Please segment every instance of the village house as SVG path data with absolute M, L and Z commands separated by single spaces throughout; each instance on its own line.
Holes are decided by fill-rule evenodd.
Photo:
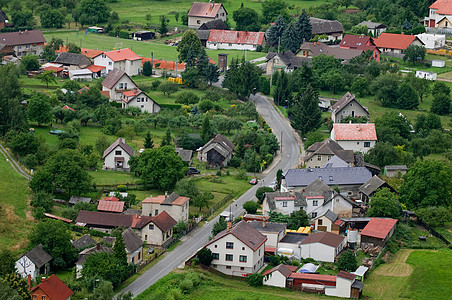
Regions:
M 305 198 L 301 192 L 293 192 L 295 193 L 287 192 L 281 192 L 267 192 L 264 197 L 262 207 L 263 214 L 269 216 L 270 212 L 274 212 L 281 213 L 289 216 L 292 212 L 297 211 L 306 207 L 306 202 Z
M 16 32 L 10 32 L 0 33 L 0 44 L 5 45 L 5 47 L 11 47 L 14 51 L 15 56 L 20 58 L 28 54 L 32 54 L 38 56 L 42 54 L 44 45 L 46 41 L 45 38 L 40 30 L 28 30 L 22 31 L 20 30 Z
M 215 30 L 210 30 L 209 36 L 206 43 L 206 47 L 209 49 L 218 50 L 222 49 L 233 50 L 243 50 L 256 51 L 258 46 L 262 46 L 265 41 L 265 32 L 236 31 L 226 30 Z
M 217 167 L 222 166 L 227 166 L 228 161 L 232 158 L 233 152 L 235 145 L 230 141 L 222 134 L 217 134 L 214 138 L 207 142 L 202 148 L 198 150 L 198 159 L 202 162 L 207 162 L 208 165 Z
M 292 272 L 296 272 L 296 271 L 298 267 L 289 265 L 288 265 L 281 264 L 269 270 L 268 270 L 263 273 L 264 278 L 263 283 L 265 285 L 278 287 L 282 288 L 286 288 L 286 282 Z
M 358 35 L 346 34 L 342 40 L 339 44 L 341 49 L 356 49 L 361 50 L 364 52 L 371 51 L 372 53 L 371 59 L 373 59 L 378 62 L 380 61 L 380 57 L 381 53 L 379 49 L 376 46 L 373 40 L 373 38 L 365 35 Z
M 319 232 L 310 234 L 301 244 L 301 257 L 305 259 L 307 258 L 311 258 L 317 261 L 330 262 L 334 262 L 336 258 L 342 251 L 346 245 L 346 238 L 342 236 L 329 232 Z
M 189 215 L 189 204 L 190 198 L 180 196 L 174 192 L 169 195 L 165 191 L 165 195 L 160 195 L 156 197 L 151 196 L 146 198 L 142 202 L 142 215 L 147 216 L 157 216 L 160 212 L 165 211 L 175 220 L 178 222 L 183 222 L 187 223 Z
M 345 222 L 341 221 L 338 217 L 338 215 L 333 212 L 329 209 L 322 213 L 324 214 L 318 216 L 312 220 L 312 221 L 314 225 L 314 230 L 318 231 L 331 232 L 338 235 L 344 232 L 345 230 Z
M 78 259 L 76 263 L 75 262 L 76 270 L 76 279 L 78 279 L 82 277 L 82 273 L 83 265 L 85 262 L 87 257 L 93 254 L 101 253 L 103 252 L 107 253 L 112 254 L 113 252 L 112 248 L 110 247 L 105 246 L 99 243 L 96 243 L 95 246 L 89 247 L 82 250 L 78 255 Z
M 312 58 L 320 55 L 324 55 L 331 56 L 335 58 L 340 60 L 345 63 L 351 60 L 351 59 L 360 55 L 365 51 L 357 49 L 347 49 L 336 47 L 329 46 L 321 42 L 304 42 L 300 47 L 296 54 L 296 56 L 304 58 Z
M 140 108 L 141 112 L 156 113 L 160 111 L 161 107 L 158 103 L 145 93 L 137 88 L 133 88 L 130 90 L 122 92 L 122 108 L 125 109 L 131 107 L 135 107 Z
M 227 12 L 224 7 L 221 3 L 201 2 L 194 2 L 191 8 L 188 13 L 188 28 L 199 28 L 203 24 L 215 20 L 219 19 L 226 22 L 227 16 Z
M 407 173 L 407 166 L 405 165 L 389 165 L 384 167 L 384 175 L 388 177 L 400 177 Z
M 429 16 L 424 18 L 424 26 L 427 28 L 452 28 L 451 22 L 452 18 L 452 8 L 448 0 L 438 0 L 429 6 Z
M 283 223 L 252 221 L 247 223 L 267 237 L 267 240 L 265 244 L 265 252 L 270 252 L 275 253 L 278 246 L 278 242 L 286 235 L 286 230 L 287 224 Z
M 372 124 L 354 124 L 350 123 L 346 124 L 337 123 L 333 124 L 333 129 L 332 129 L 330 138 L 338 143 L 342 147 L 347 150 L 353 150 L 354 152 L 358 152 L 367 153 L 370 149 L 374 147 L 377 141 L 377 136 L 375 128 L 375 124 L 371 123 Z
M 47 278 L 42 278 L 42 282 L 34 288 L 31 288 L 31 282 L 28 283 L 31 290 L 31 300 L 70 300 L 71 296 L 75 293 L 54 274 Z
M 88 69 L 76 69 L 74 70 L 69 70 L 69 78 L 70 80 L 79 81 L 85 81 L 89 82 L 92 81 L 93 77 L 93 72 Z
M 359 188 L 359 190 L 361 197 L 360 197 L 364 204 L 365 203 L 369 203 L 370 198 L 373 196 L 378 189 L 387 188 L 393 193 L 397 193 L 396 192 L 388 183 L 381 179 L 377 176 L 374 176 L 370 179 Z
M 369 245 L 374 247 L 377 246 L 384 247 L 389 239 L 391 238 L 394 232 L 396 227 L 397 219 L 383 218 L 371 218 L 370 220 L 364 228 L 360 233 L 361 237 L 361 248 L 364 248 Z
M 381 33 L 386 31 L 387 30 L 387 26 L 381 23 L 375 22 L 373 22 L 369 20 L 370 21 L 364 21 L 358 24 L 357 26 L 366 26 L 368 30 L 368 33 L 371 33 L 373 37 L 378 37 Z
M 189 166 L 193 163 L 192 162 L 193 150 L 180 148 L 176 148 L 175 150 L 176 152 L 182 160 L 184 162 Z
M 66 68 L 64 69 L 71 70 L 77 70 L 84 69 L 88 67 L 92 64 L 90 60 L 84 55 L 83 54 L 64 52 L 60 52 L 56 58 L 53 62 L 59 64 L 60 64 Z
M 213 268 L 222 273 L 235 276 L 245 277 L 250 274 L 259 272 L 264 264 L 264 257 L 265 243 L 268 238 L 246 222 L 242 220 L 238 223 L 233 225 L 229 221 L 227 229 L 217 234 L 205 247 L 211 250 L 213 259 L 212 264 Z
M 131 90 L 137 88 L 137 86 L 130 76 L 123 71 L 119 69 L 115 68 L 107 76 L 102 83 L 102 89 L 101 94 L 107 97 L 112 101 L 116 101 L 117 102 L 122 101 L 123 92 Z
M 312 60 L 311 58 L 300 57 L 295 55 L 291 50 L 287 50 L 280 53 L 269 52 L 266 57 L 266 74 L 271 75 L 275 72 L 282 70 L 285 72 L 291 72 L 298 68 L 299 68 L 304 64 L 302 63 L 310 64 Z
M 419 70 L 417 70 L 415 74 L 416 77 L 418 78 L 430 80 L 435 81 L 437 78 L 437 73 L 429 71 Z
M 143 258 L 143 242 L 140 237 L 131 227 L 128 228 L 122 232 L 122 237 L 125 245 L 127 256 L 127 263 L 130 264 L 134 264 L 136 265 L 141 263 Z
M 141 41 L 155 39 L 156 37 L 156 36 L 155 32 L 147 31 L 138 31 L 132 33 L 132 39 L 135 40 Z
M 442 34 L 436 34 L 423 33 L 421 34 L 415 35 L 421 40 L 424 45 L 426 49 L 442 49 L 446 44 L 446 35 Z
M 352 150 L 345 150 L 336 142 L 329 138 L 328 138 L 321 142 L 317 142 L 311 145 L 306 151 L 306 156 L 303 161 L 305 168 L 320 168 L 330 160 L 333 156 L 337 156 L 350 165 L 354 167 L 354 162 L 355 158 Z
M 124 49 L 116 50 L 105 52 L 94 57 L 94 65 L 106 67 L 106 74 L 108 74 L 116 68 L 121 70 L 129 76 L 139 75 L 141 71 L 141 57 L 136 54 L 129 48 Z
M 334 43 L 341 40 L 344 30 L 342 25 L 339 21 L 335 20 L 329 20 L 310 17 L 310 21 L 312 28 L 312 37 L 324 35 L 328 37 L 325 39 L 320 40 L 324 42 Z
M 415 36 L 414 35 L 396 34 L 383 32 L 378 38 L 374 39 L 374 44 L 378 47 L 382 54 L 387 55 L 390 53 L 397 54 L 401 54 L 411 45 L 424 46 L 424 43 Z
M 16 261 L 15 266 L 17 273 L 25 279 L 29 274 L 33 280 L 41 274 L 48 274 L 50 270 L 50 261 L 52 260 L 52 256 L 47 253 L 43 248 L 44 247 L 40 244 L 27 252 Z
M 119 138 L 105 150 L 103 154 L 104 163 L 103 165 L 103 169 L 114 170 L 118 170 L 129 171 L 129 163 L 128 165 L 129 160 L 135 153 L 133 149 L 126 143 L 124 138 Z
M 96 245 L 96 242 L 89 234 L 85 234 L 84 236 L 76 240 L 71 242 L 74 247 L 78 250 L 80 251 L 94 245 Z
M 356 98 L 354 94 L 353 95 L 348 91 L 344 96 L 339 99 L 332 107 L 331 119 L 335 123 L 340 123 L 346 118 L 350 116 L 352 117 L 363 118 L 369 119 L 369 113 L 366 107 L 362 106 L 360 102 Z

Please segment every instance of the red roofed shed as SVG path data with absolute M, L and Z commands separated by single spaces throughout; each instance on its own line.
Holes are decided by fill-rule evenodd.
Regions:
M 252 50 L 256 50 L 257 46 L 263 44 L 265 37 L 265 33 L 263 32 L 236 31 L 227 30 L 210 30 L 209 36 L 206 45 L 208 49 L 221 49 Z
M 388 240 L 393 234 L 396 227 L 396 224 L 398 220 L 394 219 L 384 218 L 371 218 L 371 219 L 361 232 L 361 246 L 363 247 L 369 244 L 373 244 L 375 246 L 384 246 Z
M 98 204 L 97 210 L 99 211 L 110 212 L 118 213 L 122 213 L 124 208 L 125 202 L 123 201 L 112 201 L 100 200 Z

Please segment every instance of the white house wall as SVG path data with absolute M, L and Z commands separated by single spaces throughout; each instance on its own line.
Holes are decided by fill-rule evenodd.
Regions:
M 177 205 L 161 205 L 157 203 L 142 203 L 142 215 L 147 216 L 155 216 L 165 210 L 172 218 L 178 222 L 182 221 L 186 223 L 188 222 L 189 210 L 189 200 L 181 206 Z M 157 214 L 155 213 L 157 209 Z
M 110 89 L 104 86 L 102 86 L 102 90 L 105 91 L 109 91 L 110 95 L 110 97 L 109 97 L 111 101 L 121 101 L 122 97 L 122 91 L 126 90 L 130 90 L 137 87 L 136 85 L 128 76 L 124 75 L 118 81 L 114 86 Z M 122 90 L 120 87 L 122 83 Z
M 113 70 L 114 66 L 114 62 L 109 57 L 104 54 L 100 54 L 94 58 L 94 65 L 107 67 L 106 68 L 106 74 L 110 73 Z
M 345 150 L 352 150 L 355 152 L 361 152 L 365 154 L 366 153 L 372 148 L 375 146 L 376 142 L 375 140 L 361 140 L 357 141 L 347 140 L 341 140 L 336 142 Z M 369 142 L 371 146 L 367 147 L 364 147 L 364 142 Z
M 17 260 L 15 266 L 17 271 L 23 278 L 27 278 L 29 274 L 33 280 L 34 279 L 40 274 L 38 274 L 39 270 L 37 269 L 35 265 L 28 257 L 24 256 Z
M 275 271 L 265 276 L 264 275 L 264 280 L 263 284 L 265 285 L 272 286 L 283 288 L 287 287 L 286 286 L 286 277 L 283 275 L 278 271 Z
M 140 108 L 141 112 L 156 113 L 160 110 L 160 106 L 155 103 L 155 101 L 154 101 L 143 93 L 141 93 L 138 95 L 133 99 L 127 103 L 123 101 L 122 108 L 135 107 L 136 107 Z M 140 102 L 138 102 L 138 98 L 140 98 Z
M 116 165 L 115 164 L 115 157 L 123 157 L 124 159 L 123 165 L 123 169 L 129 169 L 129 164 L 128 164 L 130 157 L 130 155 L 126 152 L 119 146 L 118 146 L 113 150 L 105 157 L 104 162 L 104 167 L 107 167 L 111 169 L 115 169 Z M 120 155 L 116 155 L 115 152 L 117 151 L 121 151 L 121 153 Z
M 346 279 L 338 276 L 336 278 L 336 289 L 335 296 L 340 297 L 346 298 L 350 298 L 351 294 L 351 289 L 352 281 Z
M 218 14 L 213 18 L 202 17 L 194 16 L 188 16 L 188 27 L 197 29 L 198 28 L 203 24 L 210 21 L 218 19 L 220 19 L 226 22 L 227 16 L 225 9 L 221 6 L 219 10 L 218 9 Z
M 309 244 L 305 244 L 301 245 L 301 257 L 305 259 L 308 258 L 312 258 L 317 261 L 330 262 L 334 262 L 335 258 L 335 248 L 324 244 L 316 243 L 311 243 Z

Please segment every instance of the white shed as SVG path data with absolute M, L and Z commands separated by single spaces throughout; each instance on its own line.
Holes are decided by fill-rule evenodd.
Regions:
M 437 73 L 426 71 L 416 71 L 416 77 L 419 78 L 423 78 L 429 80 L 436 80 L 437 78 Z
M 445 67 L 445 61 L 443 60 L 432 60 L 432 67 Z
M 77 70 L 69 70 L 69 76 L 70 80 L 83 81 L 92 81 L 92 74 L 93 74 L 90 70 L 86 69 L 81 69 Z
M 279 287 L 284 288 L 286 287 L 286 283 L 287 279 L 291 274 L 291 273 L 296 271 L 297 267 L 288 265 L 281 264 L 269 270 L 268 270 L 263 273 L 264 279 L 263 284 L 266 285 Z
M 312 258 L 317 261 L 334 262 L 337 255 L 344 249 L 346 242 L 345 237 L 328 232 L 322 232 L 320 233 L 313 233 L 301 243 L 301 254 L 302 258 Z

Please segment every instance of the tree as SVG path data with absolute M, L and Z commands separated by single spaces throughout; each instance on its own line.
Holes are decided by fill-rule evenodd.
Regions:
M 172 144 L 172 140 L 170 128 L 168 127 L 164 138 L 163 138 L 161 143 L 160 146 L 160 147 L 169 146 Z
M 401 207 L 399 202 L 395 194 L 391 192 L 388 188 L 381 188 L 383 189 L 378 189 L 370 199 L 370 207 L 367 213 L 368 216 L 373 217 L 381 217 L 398 218 L 401 213 Z
M 71 236 L 67 229 L 65 224 L 61 221 L 48 219 L 35 225 L 29 237 L 30 243 L 32 247 L 42 244 L 44 250 L 53 257 L 52 265 L 57 269 L 64 268 L 73 264 L 77 258 L 77 250 L 71 245 Z
M 128 267 L 118 263 L 113 254 L 105 252 L 101 252 L 92 254 L 87 257 L 83 266 L 82 273 L 83 278 L 94 278 L 103 280 L 108 281 L 116 288 L 123 280 L 129 276 L 129 269 Z
M 304 8 L 301 13 L 297 20 L 296 27 L 298 34 L 298 42 L 300 46 L 304 41 L 309 41 L 312 36 L 312 26 L 310 22 L 310 18 L 308 14 L 306 12 Z
M 39 141 L 34 135 L 29 133 L 22 132 L 17 134 L 16 134 L 12 139 L 9 145 L 12 151 L 16 154 L 22 157 L 24 157 L 29 154 L 32 154 L 37 153 L 40 146 L 40 142 Z
M 202 47 L 202 46 L 201 42 L 198 36 L 195 32 L 194 30 L 188 30 L 186 31 L 185 31 L 183 36 L 181 40 L 178 44 L 177 47 L 177 51 L 179 52 L 179 56 L 178 57 L 180 62 L 186 62 L 187 60 L 188 54 L 190 49 L 196 58 L 201 51 Z
M 35 93 L 28 101 L 27 113 L 29 121 L 36 121 L 39 126 L 44 123 L 49 123 L 53 117 L 51 111 L 51 106 L 46 95 L 42 93 Z
M 271 26 L 268 32 L 267 39 L 267 40 L 270 44 L 275 46 L 280 44 L 280 42 L 287 25 L 283 17 L 284 16 L 279 16 L 275 22 L 275 24 Z
M 159 89 L 162 93 L 167 95 L 168 97 L 172 94 L 180 90 L 180 88 L 178 84 L 171 82 L 168 81 L 159 85 Z
M 430 88 L 431 81 L 424 78 L 420 78 L 416 77 L 413 73 L 409 73 L 409 74 L 406 78 L 407 82 L 413 87 L 418 94 L 421 103 L 422 101 L 423 103 L 423 96 L 429 92 Z M 439 83 L 439 82 L 436 84 L 445 84 L 443 83 Z
M 338 269 L 344 271 L 351 272 L 357 269 L 357 261 L 353 251 L 349 250 L 347 250 L 342 253 L 338 258 Z
M 261 187 L 257 189 L 255 195 L 259 202 L 259 203 L 263 203 L 262 202 L 264 198 L 266 193 L 270 192 L 274 192 L 274 190 L 272 188 L 268 187 Z
M 22 57 L 21 62 L 21 66 L 23 66 L 25 70 L 30 71 L 35 71 L 40 69 L 40 65 L 38 59 L 39 58 L 35 55 L 29 54 Z
M 12 273 L 5 274 L 0 282 L 0 284 L 2 283 L 6 284 L 7 288 L 7 290 L 3 290 L 3 288 L 0 288 L 0 296 L 2 295 L 2 292 L 8 292 L 8 290 L 10 295 L 14 297 L 10 298 L 6 298 L 9 300 L 15 300 L 30 299 L 30 293 L 27 281 L 18 274 L 16 272 L 12 272 Z M 1 299 L 5 299 L 1 297 L 0 298 Z M 17 292 L 17 296 L 15 295 Z M 9 289 L 12 289 L 12 291 L 10 290 Z M 16 293 L 13 292 L 15 291 Z
M 368 94 L 369 92 L 369 85 L 368 80 L 364 77 L 359 77 L 359 76 L 355 78 L 351 87 L 352 92 L 356 93 L 360 96 L 362 97 Z
M 11 13 L 11 20 L 14 25 L 18 27 L 31 27 L 35 26 L 35 21 L 33 17 L 33 14 L 29 11 L 17 11 Z
M 248 214 L 255 214 L 260 207 L 260 205 L 256 202 L 252 201 L 248 201 L 243 204 L 243 208 L 245 209 Z
M 2 266 L 0 269 L 0 277 L 2 277 L 6 275 L 7 274 L 16 272 L 15 271 L 15 263 L 16 259 L 13 254 L 9 249 L 5 248 L 1 249 L 0 250 L 0 265 Z
M 415 163 L 404 176 L 404 181 L 400 190 L 400 202 L 405 204 L 410 209 L 422 208 L 430 206 L 442 206 L 449 207 L 452 203 L 452 186 L 450 183 L 452 179 L 452 166 L 436 160 L 422 160 Z
M 113 247 L 113 253 L 114 257 L 119 264 L 123 265 L 127 265 L 127 256 L 126 249 L 122 235 L 122 232 L 119 232 L 116 236 L 116 240 Z
M 145 15 L 146 25 L 148 28 L 151 26 L 151 17 L 152 19 L 151 13 L 150 15 L 149 13 Z
M 247 281 L 250 286 L 254 287 L 258 287 L 263 286 L 263 280 L 264 278 L 262 274 L 258 273 L 253 273 L 255 274 L 251 274 L 247 277 Z
M 296 230 L 301 227 L 307 226 L 309 225 L 309 221 L 310 219 L 306 213 L 302 208 L 301 210 L 295 211 L 290 214 L 290 220 L 288 223 L 288 228 L 291 229 Z
M 419 209 L 416 211 L 416 215 L 425 223 L 429 226 L 436 228 L 437 227 L 443 227 L 445 223 L 452 221 L 452 217 L 450 209 L 443 207 L 430 206 L 423 208 Z
M 33 194 L 33 197 L 30 203 L 31 206 L 36 207 L 34 208 L 40 207 L 44 208 L 45 212 L 51 212 L 53 208 L 54 204 L 52 195 L 45 192 L 40 191 Z
M 210 63 L 204 68 L 203 73 L 205 80 L 209 83 L 207 84 L 212 85 L 212 83 L 217 82 L 219 81 L 220 71 L 218 66 Z
M 435 114 L 440 115 L 445 115 L 449 114 L 450 110 L 451 100 L 450 94 L 434 94 L 433 97 L 433 101 L 431 105 L 430 111 Z
M 415 109 L 418 107 L 419 103 L 419 96 L 411 85 L 405 82 L 403 82 L 400 86 L 399 88 L 398 95 L 397 107 L 403 109 Z
M 394 164 L 398 162 L 398 158 L 397 153 L 392 144 L 388 142 L 384 142 L 378 141 L 372 149 L 371 148 L 365 156 L 365 161 L 381 167 Z
M 154 143 L 151 135 L 149 131 L 146 134 L 144 143 L 144 147 L 147 149 L 150 149 L 154 147 Z
M 166 16 L 162 15 L 161 15 L 159 19 L 160 19 L 160 25 L 158 29 L 158 32 L 163 36 L 165 36 L 168 31 L 168 26 L 169 20 Z
M 81 52 L 81 48 L 73 43 L 69 43 L 66 45 L 69 53 L 73 53 L 80 54 Z
M 319 101 L 318 95 L 316 91 L 315 91 L 310 84 L 306 89 L 302 96 L 300 93 L 298 96 L 298 101 L 292 109 L 291 112 L 291 121 L 292 125 L 295 129 L 300 131 L 302 136 L 304 136 L 309 132 L 313 131 L 320 127 L 322 122 L 321 111 L 318 105 Z
M 244 99 L 248 98 L 250 94 L 255 92 L 259 82 L 259 78 L 262 72 L 260 68 L 248 62 L 247 63 L 243 57 L 240 65 L 236 59 L 232 59 L 230 68 L 226 72 L 226 74 L 223 83 L 223 87 L 228 88 L 232 92 L 236 94 L 239 98 Z
M 235 30 L 242 31 L 259 31 L 260 28 L 259 17 L 258 13 L 254 10 L 243 6 L 233 12 L 233 20 L 235 21 L 236 25 L 236 26 Z
M 201 133 L 201 137 L 204 143 L 206 143 L 211 139 L 213 134 L 213 130 L 211 125 L 210 120 L 208 116 L 207 115 L 204 119 L 202 126 Z
M 280 105 L 289 101 L 289 97 L 291 93 L 291 89 L 288 76 L 287 76 L 286 72 L 282 71 L 280 71 L 278 77 L 277 75 L 276 83 L 276 87 L 273 92 L 273 96 L 274 100 L 277 104 L 278 105 Z
M 262 2 L 262 7 L 263 23 L 266 24 L 273 22 L 274 22 L 277 16 L 283 17 L 287 19 L 289 16 L 287 10 L 287 4 L 282 0 L 264 0 L 266 1 Z
M 104 0 L 81 0 L 76 8 L 79 21 L 82 23 L 87 24 L 89 23 L 94 25 L 95 24 L 107 22 L 110 16 L 110 7 L 106 4 Z
M 197 258 L 199 259 L 200 263 L 208 267 L 211 263 L 213 259 L 212 253 L 210 249 L 205 247 L 203 248 L 197 252 Z
M 145 150 L 136 160 L 136 162 L 130 164 L 131 170 L 138 176 L 139 176 L 143 184 L 149 184 L 158 187 L 158 188 L 168 190 L 173 188 L 177 182 L 184 177 L 188 170 L 182 161 L 180 157 L 171 146 L 162 147 Z
M 45 28 L 62 28 L 62 27 L 64 23 L 65 22 L 63 13 L 60 10 L 56 9 L 52 9 L 50 10 L 46 10 L 41 13 L 41 25 Z
M 143 65 L 143 75 L 146 76 L 151 76 L 153 72 L 153 70 L 151 62 L 147 61 L 145 61 Z
M 443 128 L 442 126 L 440 117 L 434 114 L 430 113 L 431 114 L 418 114 L 414 125 L 414 129 L 418 135 L 425 137 L 429 135 L 431 131 L 435 129 L 442 130 Z
M 94 290 L 92 295 L 91 297 L 92 299 L 105 300 L 112 300 L 114 297 L 114 292 L 112 283 L 108 281 L 104 280 L 102 280 Z
M 190 91 L 181 91 L 177 96 L 177 98 L 175 102 L 189 106 L 190 105 L 195 104 L 199 102 L 199 97 L 194 93 Z
M 376 99 L 381 101 L 384 107 L 395 107 L 397 103 L 398 92 L 399 86 L 399 76 L 392 74 L 386 74 L 377 77 L 372 83 L 370 89 L 375 92 Z
M 284 31 L 282 36 L 281 39 L 281 45 L 285 48 L 290 50 L 295 53 L 299 48 L 301 44 L 299 38 L 300 34 L 297 29 L 297 25 L 295 21 L 291 21 L 288 25 Z
M 404 61 L 410 61 L 414 66 L 418 60 L 423 60 L 425 57 L 426 52 L 426 48 L 424 46 L 414 45 L 409 45 L 405 51 L 405 54 L 403 58 Z
M 220 217 L 218 221 L 213 225 L 212 230 L 211 232 L 213 237 L 214 237 L 219 233 L 222 231 L 227 229 L 227 223 L 225 219 L 221 217 Z
M 44 83 L 45 83 L 47 88 L 49 87 L 49 83 L 56 83 L 56 79 L 53 73 L 55 73 L 51 70 L 46 70 L 41 74 L 35 77 L 38 79 Z
M 6 281 L 0 281 L 0 299 L 11 300 L 21 300 L 25 299 L 23 297 L 18 295 L 17 291 L 12 288 Z M 14 271 L 10 273 L 14 275 Z M 29 299 L 29 295 L 27 295 L 28 297 Z
M 380 142 L 389 142 L 393 145 L 399 144 L 400 145 L 404 144 L 406 140 L 411 138 L 412 134 L 411 135 L 412 126 L 410 122 L 402 115 L 395 112 L 390 112 L 378 117 L 375 121 L 375 125 L 377 132 L 378 138 Z

